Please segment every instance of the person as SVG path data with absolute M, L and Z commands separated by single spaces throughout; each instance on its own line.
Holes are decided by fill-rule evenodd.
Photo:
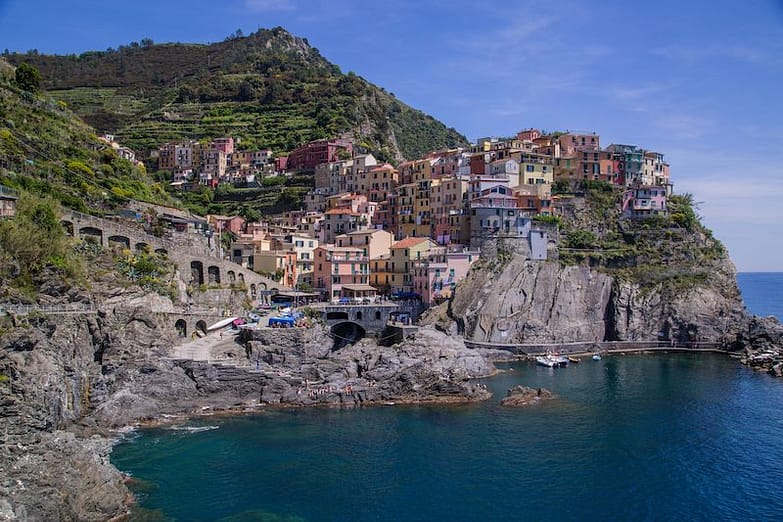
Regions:
M 541 397 L 542 391 L 540 387 L 539 387 L 537 391 L 537 396 L 540 397 Z

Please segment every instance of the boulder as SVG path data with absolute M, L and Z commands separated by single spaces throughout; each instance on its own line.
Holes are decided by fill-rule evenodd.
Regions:
M 544 400 L 549 400 L 555 398 L 555 395 L 550 391 L 543 388 L 536 389 L 521 385 L 508 389 L 506 397 L 502 399 L 500 405 L 507 407 L 525 407 L 537 404 Z

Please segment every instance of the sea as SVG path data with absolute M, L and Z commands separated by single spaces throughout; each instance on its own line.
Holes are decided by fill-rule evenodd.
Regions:
M 483 381 L 495 394 L 488 402 L 466 405 L 386 405 L 352 410 L 316 409 L 270 411 L 250 416 L 200 418 L 169 427 L 138 430 L 115 446 L 111 459 L 116 466 L 133 477 L 131 484 L 138 498 L 135 520 L 306 521 L 520 521 L 693 520 L 726 521 L 783 520 L 783 465 L 783 380 L 750 370 L 727 356 L 712 354 L 606 356 L 600 362 L 587 358 L 566 368 L 552 369 L 521 363 L 504 366 L 505 372 Z M 738 279 L 748 309 L 755 314 L 783 316 L 783 274 L 742 273 Z M 498 406 L 507 389 L 518 384 L 548 388 L 558 397 L 527 409 L 508 409 Z

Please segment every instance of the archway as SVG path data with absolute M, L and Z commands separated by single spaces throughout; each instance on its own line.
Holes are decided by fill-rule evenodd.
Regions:
M 381 312 L 378 310 L 376 310 L 374 314 L 375 320 L 377 321 L 381 320 Z
M 121 246 L 127 249 L 130 249 L 130 240 L 127 236 L 113 235 L 108 237 L 108 243 L 110 247 L 115 246 Z
M 168 254 L 167 250 L 163 248 L 157 248 L 159 249 L 155 249 L 155 253 L 165 256 Z
M 208 266 L 208 276 L 210 284 L 221 284 L 220 270 L 218 266 Z
M 135 246 L 136 251 L 141 252 L 148 252 L 150 248 L 150 247 L 147 243 L 141 242 L 140 243 L 136 243 Z
M 193 284 L 200 285 L 204 285 L 204 280 L 203 263 L 200 261 L 192 261 L 190 265 L 191 265 L 191 280 Z
M 79 234 L 82 239 L 89 241 L 95 242 L 103 246 L 103 234 L 102 230 L 94 227 L 83 227 L 79 229 Z
M 245 283 L 245 279 L 243 274 L 242 273 L 238 273 L 238 278 L 239 282 L 243 284 Z
M 257 297 L 257 288 L 255 284 L 251 284 L 250 287 L 251 298 L 254 299 Z
M 230 270 L 227 273 L 229 281 L 229 283 L 231 283 L 232 284 L 236 282 L 236 274 L 234 271 Z
M 357 311 L 355 315 L 355 317 L 357 321 L 361 321 L 363 318 L 363 314 L 361 311 Z
M 362 326 L 355 322 L 345 321 L 332 326 L 330 330 L 332 337 L 334 340 L 333 351 L 358 341 L 365 337 L 366 331 Z
M 175 328 L 179 337 L 186 337 L 187 335 L 187 324 L 185 320 L 183 319 L 178 319 L 175 324 Z
M 335 311 L 331 312 L 327 312 L 326 317 L 326 321 L 333 320 L 348 320 L 349 318 L 348 314 L 347 312 L 339 311 Z
M 207 327 L 208 329 L 206 322 L 203 320 L 199 320 L 196 324 L 196 329 L 200 331 L 205 334 L 207 333 Z
M 73 236 L 74 234 L 74 227 L 73 222 L 65 220 L 61 220 L 61 225 L 64 229 L 68 235 Z

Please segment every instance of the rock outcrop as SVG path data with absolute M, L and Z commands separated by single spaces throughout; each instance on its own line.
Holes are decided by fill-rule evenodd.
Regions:
M 541 401 L 553 399 L 556 396 L 549 390 L 542 388 L 535 389 L 521 385 L 518 385 L 508 390 L 506 397 L 501 400 L 500 405 L 506 407 L 524 407 L 540 403 Z
M 504 344 L 524 344 L 611 341 L 652 341 L 663 339 L 686 343 L 694 341 L 732 343 L 744 328 L 747 318 L 734 277 L 734 268 L 727 259 L 708 281 L 692 285 L 680 291 L 664 284 L 644 285 L 620 278 L 584 265 L 562 266 L 556 262 L 530 261 L 516 255 L 502 268 L 481 267 L 473 272 L 459 286 L 446 314 L 434 312 L 424 319 L 443 330 L 462 333 L 466 339 Z
M 270 406 L 302 406 L 315 405 L 350 406 L 387 402 L 466 401 L 489 399 L 490 393 L 482 385 L 471 383 L 469 379 L 493 374 L 496 369 L 487 358 L 433 328 L 424 328 L 402 344 L 389 348 L 368 340 L 335 351 L 327 330 L 318 328 L 265 331 L 246 344 L 227 342 L 216 348 L 218 363 L 169 359 L 173 338 L 164 316 L 152 311 L 139 291 L 113 289 L 94 315 L 28 317 L 22 321 L 28 324 L 5 331 L 0 339 L 0 416 L 4 438 L 0 454 L 0 517 L 23 520 L 104 520 L 124 515 L 130 497 L 122 475 L 107 461 L 114 429 L 144 421 L 155 421 L 173 415 L 192 415 L 207 410 L 244 410 Z M 156 297 L 151 297 L 155 310 L 165 310 Z

